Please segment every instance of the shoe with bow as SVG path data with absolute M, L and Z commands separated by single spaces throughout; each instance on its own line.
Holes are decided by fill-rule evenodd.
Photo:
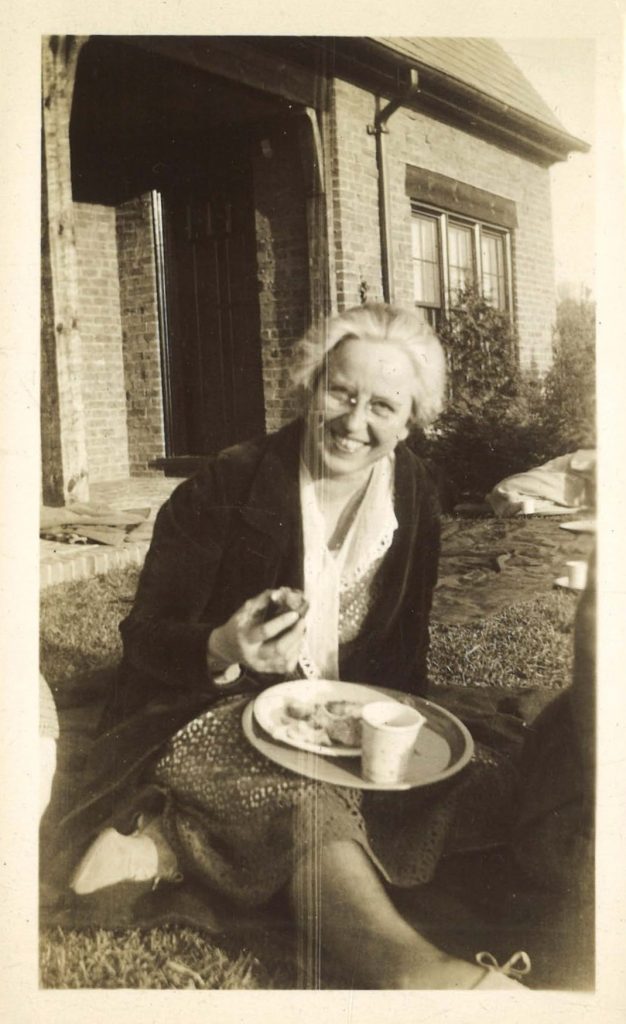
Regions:
M 531 962 L 527 953 L 519 951 L 512 955 L 504 965 L 500 966 L 495 957 L 490 953 L 484 951 L 476 954 L 476 962 L 485 969 L 485 973 L 472 988 L 484 990 L 491 989 L 522 989 L 528 991 L 519 979 L 531 971 Z

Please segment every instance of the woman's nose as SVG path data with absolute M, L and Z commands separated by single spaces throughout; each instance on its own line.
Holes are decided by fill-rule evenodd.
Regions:
M 367 415 L 365 403 L 359 402 L 355 402 L 346 412 L 344 416 L 344 422 L 351 432 L 355 432 L 363 428 L 367 428 Z

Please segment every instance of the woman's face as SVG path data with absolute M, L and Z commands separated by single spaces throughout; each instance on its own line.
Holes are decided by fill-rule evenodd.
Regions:
M 380 458 L 394 450 L 398 441 L 407 437 L 413 398 L 414 371 L 409 358 L 401 348 L 388 343 L 350 338 L 339 343 L 327 358 L 327 373 L 322 373 L 309 407 L 307 419 L 307 434 L 308 450 L 313 457 L 314 469 L 328 477 L 358 476 Z

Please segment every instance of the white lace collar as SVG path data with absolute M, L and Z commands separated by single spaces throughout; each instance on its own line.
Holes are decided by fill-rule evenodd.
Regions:
M 390 455 L 375 462 L 364 494 L 340 548 L 332 553 L 327 548 L 325 522 L 316 497 L 314 483 L 304 461 L 300 464 L 300 491 L 304 544 L 304 586 L 310 608 L 307 618 L 307 631 L 300 662 L 305 674 L 338 679 L 338 628 L 340 592 L 356 583 L 376 560 L 380 559 L 390 547 L 398 523 L 394 512 L 393 492 L 395 457 Z

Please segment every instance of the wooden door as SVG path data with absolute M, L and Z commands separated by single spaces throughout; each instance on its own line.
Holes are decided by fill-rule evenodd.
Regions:
M 209 454 L 264 431 L 264 413 L 254 212 L 251 170 L 240 150 L 206 173 L 206 180 L 195 180 L 165 191 L 162 196 L 166 305 L 166 376 L 168 456 Z

